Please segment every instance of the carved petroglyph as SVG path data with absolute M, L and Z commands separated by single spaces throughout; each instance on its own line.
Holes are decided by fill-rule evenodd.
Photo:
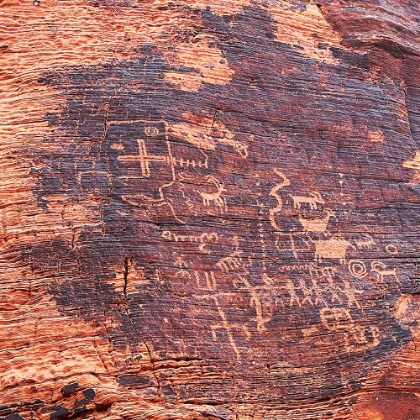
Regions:
M 397 281 L 398 284 L 400 281 L 395 268 L 391 269 L 387 268 L 386 264 L 380 261 L 374 261 L 370 263 L 370 270 L 368 270 L 366 265 L 363 261 L 359 260 L 350 260 L 348 264 L 349 271 L 351 275 L 357 278 L 365 278 L 369 274 L 373 274 L 381 290 L 384 291 L 382 286 L 386 284 L 385 279 L 387 277 L 391 277 Z
M 337 268 L 333 266 L 320 266 L 315 263 L 306 263 L 302 264 L 298 264 L 282 265 L 278 268 L 279 273 L 286 272 L 306 273 L 313 277 L 325 277 L 323 276 L 331 277 L 337 272 Z
M 161 237 L 166 240 L 176 242 L 182 242 L 199 243 L 199 250 L 205 254 L 210 254 L 211 252 L 207 247 L 212 244 L 216 243 L 219 239 L 219 235 L 215 232 L 203 233 L 200 235 L 183 235 L 177 234 L 173 232 L 166 230 L 162 232 Z
M 266 262 L 267 252 L 267 246 L 265 238 L 266 233 L 264 229 L 263 218 L 264 220 L 264 205 L 257 200 L 256 199 L 256 203 L 258 207 L 258 233 L 261 250 L 262 256 L 262 278 L 265 284 L 269 286 L 272 284 L 271 280 L 267 274 L 267 266 Z
M 388 244 L 385 249 L 387 253 L 392 254 L 394 255 L 398 253 L 398 249 L 396 245 L 392 244 Z
M 388 269 L 386 265 L 382 262 L 378 261 L 375 261 L 371 262 L 371 272 L 375 273 L 378 279 L 378 281 L 382 283 L 384 281 L 384 277 L 390 276 L 396 279 L 399 284 L 401 282 L 400 281 L 397 275 L 396 269 Z
M 329 303 L 342 303 L 342 300 L 338 294 L 337 291 L 336 285 L 335 285 L 331 276 L 311 276 L 312 290 L 314 302 L 313 306 L 320 306 L 329 307 Z
M 313 241 L 315 244 L 315 261 L 320 262 L 325 259 L 339 259 L 340 263 L 344 263 L 346 259 L 346 252 L 349 247 L 356 249 L 350 242 L 344 239 L 336 237 L 338 238 L 334 238 L 323 240 L 317 240 Z
M 277 250 L 282 253 L 291 251 L 295 259 L 299 259 L 302 255 L 307 259 L 309 253 L 314 253 L 314 261 L 319 262 L 326 260 L 337 259 L 340 263 L 344 263 L 346 259 L 346 255 L 348 248 L 356 249 L 356 247 L 349 241 L 338 236 L 326 239 L 313 239 L 310 235 L 297 232 L 286 235 L 280 234 L 276 237 L 275 244 Z
M 329 331 L 343 333 L 343 338 L 344 346 L 347 352 L 364 350 L 375 347 L 379 344 L 379 329 L 374 326 L 365 326 L 357 324 L 352 317 L 349 309 L 345 308 L 322 308 L 320 311 L 321 322 Z
M 351 275 L 357 278 L 364 278 L 368 273 L 366 267 L 366 266 L 363 261 L 357 260 L 350 260 L 348 264 L 349 272 L 350 270 Z
M 222 308 L 220 304 L 217 296 L 213 296 L 213 300 L 218 311 L 222 323 L 211 326 L 212 336 L 214 341 L 217 341 L 217 330 L 221 330 L 221 329 L 225 330 L 228 336 L 231 345 L 236 355 L 237 360 L 240 361 L 241 359 L 241 355 L 240 353 L 233 335 L 234 328 L 237 329 L 242 330 L 248 339 L 251 335 L 247 327 L 248 326 L 233 323 L 229 323 L 225 313 Z
M 272 188 L 269 195 L 275 197 L 278 203 L 277 206 L 269 210 L 269 219 L 273 228 L 280 231 L 280 227 L 278 226 L 275 220 L 275 215 L 281 211 L 283 207 L 283 201 L 281 197 L 277 192 L 282 188 L 290 185 L 290 180 L 285 176 L 283 172 L 274 167 L 274 172 L 283 180 L 274 187 Z
M 217 267 L 223 271 L 226 272 L 239 269 L 242 265 L 241 251 L 236 250 L 236 251 L 230 254 L 229 256 L 221 258 L 217 263 L 216 266 Z
M 296 303 L 300 307 L 306 303 L 312 306 L 318 306 L 322 301 L 323 306 L 328 307 L 329 296 L 330 292 L 328 288 L 323 288 L 320 284 L 320 282 L 315 278 L 306 279 L 300 278 L 296 285 L 291 279 L 287 279 L 285 284 L 283 287 L 288 293 L 290 298 L 289 305 L 291 307 Z
M 250 301 L 251 306 L 255 308 L 256 314 L 257 330 L 261 332 L 266 330 L 265 324 L 271 320 L 271 317 L 267 317 L 263 316 L 263 312 L 262 301 L 259 294 L 259 289 L 251 284 L 247 278 L 249 274 L 248 268 L 252 265 L 252 262 L 246 261 L 242 258 L 242 251 L 237 248 L 237 249 L 226 257 L 221 258 L 216 265 L 219 269 L 226 273 L 230 273 L 235 276 L 234 285 L 237 286 L 242 283 L 251 296 Z
M 350 307 L 354 304 L 357 308 L 361 309 L 362 307 L 359 301 L 356 296 L 356 294 L 363 294 L 363 291 L 358 289 L 352 285 L 349 281 L 344 278 L 342 280 L 344 286 L 340 291 L 347 296 L 347 303 L 348 307 Z
M 161 121 L 133 120 L 135 121 L 111 121 L 107 123 L 107 131 L 105 143 L 109 143 L 113 153 L 108 153 L 107 157 L 118 163 L 115 167 L 116 179 L 116 188 L 121 191 L 123 200 L 135 205 L 151 204 L 155 206 L 169 206 L 173 215 L 181 223 L 185 223 L 177 215 L 171 198 L 164 189 L 172 186 L 180 191 L 184 198 L 186 204 L 193 214 L 197 215 L 196 206 L 191 200 L 191 194 L 187 193 L 188 189 L 182 181 L 188 181 L 197 176 L 196 170 L 209 169 L 209 157 L 198 144 L 196 150 L 190 150 L 182 143 L 175 143 L 169 139 L 167 122 Z M 200 181 L 200 185 L 209 184 L 208 191 L 205 185 L 201 191 L 196 191 L 201 198 L 204 206 L 216 206 L 222 213 L 226 211 L 226 201 L 223 194 L 226 190 L 223 184 L 213 176 L 207 175 L 204 183 Z M 243 153 L 244 149 L 232 139 L 227 139 Z M 190 176 L 182 172 L 182 170 L 191 170 L 194 174 Z M 191 182 L 197 182 L 196 178 Z
M 298 259 L 298 253 L 301 252 L 307 252 L 311 250 L 311 248 L 309 240 L 305 237 L 301 235 L 296 235 L 290 234 L 289 237 L 290 238 L 291 250 L 295 258 Z M 298 247 L 296 244 L 297 239 L 299 239 L 300 243 L 305 245 L 305 247 Z
M 325 277 L 331 278 L 336 273 L 337 269 L 336 267 L 330 266 L 325 266 L 321 267 L 317 266 L 314 264 L 309 264 L 309 272 L 312 278 L 313 277 L 322 277 L 327 276 Z
M 205 179 L 208 183 L 212 184 L 216 187 L 216 191 L 212 193 L 209 193 L 198 191 L 203 200 L 203 204 L 206 206 L 210 206 L 213 203 L 220 208 L 221 212 L 226 211 L 226 200 L 222 195 L 226 190 L 224 187 L 223 183 L 220 182 L 215 178 L 211 176 L 207 176 Z
M 122 120 L 120 121 L 107 121 L 102 143 L 103 147 L 102 151 L 112 174 L 112 185 L 120 192 L 122 200 L 134 206 L 149 204 L 157 207 L 168 206 L 176 220 L 183 222 L 177 215 L 173 206 L 165 196 L 165 190 L 173 185 L 176 180 L 173 154 L 167 131 L 167 122 L 159 120 L 154 121 L 140 120 Z
M 291 308 L 294 304 L 295 302 L 300 308 L 301 304 L 299 298 L 296 293 L 295 289 L 295 285 L 293 283 L 290 279 L 287 279 L 285 287 L 286 291 L 289 293 L 290 299 L 289 305 Z
M 326 214 L 323 218 L 308 219 L 299 214 L 298 219 L 302 226 L 305 232 L 326 232 L 328 223 L 331 217 L 336 217 L 334 212 L 330 209 L 326 209 Z
M 138 160 L 140 164 L 142 176 L 146 177 L 150 177 L 150 167 L 149 162 L 164 162 L 169 163 L 169 156 L 162 156 L 150 155 L 147 153 L 146 144 L 144 140 L 137 140 L 139 148 L 139 152 L 138 156 L 134 155 L 130 155 L 118 156 L 118 160 L 125 162 L 129 161 Z
M 317 307 L 322 306 L 328 308 L 334 304 L 345 304 L 349 307 L 354 306 L 361 309 L 361 305 L 356 296 L 364 293 L 357 289 L 348 281 L 340 276 L 335 277 L 336 272 L 336 268 L 332 266 L 318 266 L 315 264 L 307 264 L 303 265 L 299 264 L 295 266 L 290 266 L 285 271 L 283 266 L 281 271 L 294 272 L 298 273 L 298 279 L 291 278 L 287 278 L 284 284 L 279 285 L 288 292 L 290 300 L 289 306 L 296 304 L 300 307 L 306 304 Z M 303 269 L 304 273 L 299 273 L 299 269 Z M 304 275 L 309 273 L 309 278 Z
M 321 322 L 327 329 L 332 331 L 343 330 L 348 331 L 349 327 L 353 320 L 350 314 L 350 310 L 346 308 L 322 308 L 320 311 Z
M 187 267 L 184 267 L 176 272 L 176 277 L 184 282 L 186 280 L 194 280 L 198 290 L 207 292 L 211 291 L 212 292 L 217 291 L 217 283 L 215 273 L 212 271 L 203 271 L 184 269 Z
M 175 167 L 184 168 L 190 168 L 188 167 L 197 168 L 204 168 L 208 169 L 209 165 L 208 164 L 208 156 L 203 151 L 199 150 L 200 153 L 204 156 L 204 160 L 190 159 L 181 157 L 179 158 L 174 156 L 173 159 L 173 163 Z
M 248 156 L 248 146 L 245 144 L 241 142 L 232 139 L 224 138 L 225 139 L 220 139 L 219 138 L 218 143 L 225 144 L 232 146 L 236 152 L 240 155 L 242 159 L 246 159 Z
M 211 291 L 215 291 L 217 288 L 217 284 L 215 274 L 213 271 L 206 271 L 202 272 L 198 271 L 194 271 L 194 276 L 196 280 L 197 284 L 197 287 L 202 290 Z
M 183 268 L 187 268 L 188 267 L 188 263 L 186 262 L 182 256 L 180 256 L 176 259 L 175 264 L 175 266 L 181 269 Z
M 217 120 L 217 112 L 213 115 L 197 115 L 188 111 L 183 114 L 185 122 L 171 126 L 171 132 L 176 136 L 196 146 L 201 149 L 210 150 L 215 150 L 218 144 L 227 145 L 231 147 L 245 160 L 248 156 L 248 146 L 245 144 L 235 139 L 235 134 L 228 129 L 221 121 Z M 246 136 L 251 140 L 253 139 L 253 135 Z
M 133 155 L 127 154 L 120 154 L 117 159 L 122 162 L 139 162 L 141 170 L 142 176 L 147 178 L 151 176 L 150 162 L 164 162 L 172 167 L 173 178 L 175 178 L 173 167 L 173 158 L 169 141 L 167 137 L 166 128 L 166 122 L 158 121 L 157 123 L 163 124 L 165 132 L 161 132 L 156 126 L 146 125 L 152 122 L 141 120 L 134 121 L 127 122 L 117 121 L 110 121 L 107 126 L 131 123 L 141 123 L 145 124 L 144 131 L 145 136 L 150 139 L 136 139 L 138 146 L 138 154 Z M 165 137 L 166 145 L 165 155 L 149 154 L 147 144 L 148 142 L 159 143 L 159 140 L 153 140 L 149 138 L 159 136 Z M 121 144 L 122 148 L 119 150 L 124 150 L 124 148 Z M 116 149 L 117 144 L 114 145 Z
M 306 233 L 294 232 L 296 233 L 285 234 L 277 233 L 274 243 L 276 248 L 281 254 L 291 252 L 296 260 L 302 259 L 307 260 L 312 253 L 315 263 L 320 263 L 325 261 L 336 260 L 341 264 L 345 263 L 347 259 L 347 253 L 350 248 L 354 251 L 370 249 L 377 245 L 370 235 L 363 235 L 362 239 L 356 239 L 348 240 L 338 235 L 325 239 L 315 239 L 311 233 Z M 352 276 L 359 278 L 364 278 L 367 274 L 367 270 L 364 261 L 353 259 L 348 262 L 348 268 Z M 283 265 L 278 270 L 285 272 L 309 272 L 315 270 L 315 266 L 310 263 L 295 264 Z M 393 252 L 395 248 L 390 248 Z
M 239 142 L 240 141 L 235 141 L 233 148 L 234 146 L 234 148 L 240 155 L 243 159 L 247 158 L 248 154 L 248 146 L 243 143 Z
M 376 242 L 373 239 L 369 234 L 366 234 L 362 235 L 363 239 L 357 240 L 355 240 L 355 245 L 356 243 L 357 248 L 362 249 L 367 249 L 367 250 L 371 249 L 376 246 Z
M 148 126 L 146 127 L 145 128 L 145 132 L 146 136 L 155 136 L 159 135 L 159 131 L 156 127 L 152 126 Z
M 310 209 L 317 209 L 317 204 L 325 204 L 325 202 L 319 192 L 313 192 L 315 193 L 310 193 L 310 197 L 306 196 L 291 196 L 293 201 L 293 205 L 295 209 L 300 209 L 303 203 L 304 204 L 309 204 Z
M 313 263 L 309 263 L 307 264 L 292 264 L 290 265 L 282 264 L 278 269 L 279 272 L 294 272 L 292 271 L 301 272 L 305 272 L 309 273 L 312 269 L 316 269 L 316 267 Z
M 298 282 L 298 286 L 303 295 L 303 298 L 301 302 L 302 306 L 306 302 L 307 302 L 311 305 L 315 305 L 314 304 L 311 298 L 312 298 L 313 291 L 315 290 L 315 286 L 313 282 L 310 286 L 308 286 L 304 278 L 300 278 Z
M 220 302 L 218 294 L 220 294 L 217 289 L 216 273 L 212 271 L 204 271 L 202 272 L 194 270 L 192 274 L 187 270 L 180 270 L 176 276 L 182 280 L 194 278 L 198 289 L 203 292 L 207 292 L 206 294 L 196 296 L 202 299 L 209 299 L 213 302 L 221 321 L 210 326 L 212 337 L 214 341 L 218 341 L 217 332 L 221 330 L 227 334 L 229 342 L 235 354 L 238 361 L 241 360 L 241 355 L 235 340 L 234 335 L 234 331 L 240 331 L 248 338 L 252 337 L 246 325 L 242 325 L 230 322 Z

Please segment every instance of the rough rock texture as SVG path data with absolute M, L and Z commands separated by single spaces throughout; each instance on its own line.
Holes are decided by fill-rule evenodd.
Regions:
M 0 160 L 0 279 L 0 419 L 26 419 L 335 419 L 420 420 L 420 274 L 420 13 L 418 0 L 225 1 L 57 0 L 2 0 L 0 12 Z

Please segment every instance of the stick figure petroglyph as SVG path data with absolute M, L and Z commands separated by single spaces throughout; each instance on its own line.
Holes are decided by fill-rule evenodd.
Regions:
M 249 268 L 252 264 L 252 262 L 247 260 L 242 257 L 242 250 L 237 249 L 227 256 L 222 258 L 216 263 L 216 267 L 225 273 L 230 273 L 234 274 L 235 278 L 233 281 L 235 285 L 242 284 L 251 295 L 250 304 L 255 308 L 256 314 L 257 330 L 261 332 L 266 330 L 265 324 L 271 320 L 271 317 L 263 317 L 263 305 L 258 288 L 253 286 L 247 278 L 249 274 Z

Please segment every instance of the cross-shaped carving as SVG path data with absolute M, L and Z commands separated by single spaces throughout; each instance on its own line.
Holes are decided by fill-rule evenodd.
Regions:
M 149 155 L 147 151 L 146 145 L 144 140 L 141 139 L 137 141 L 139 148 L 139 155 L 125 155 L 118 157 L 118 160 L 128 162 L 139 161 L 141 168 L 142 176 L 146 177 L 150 177 L 151 174 L 149 162 L 163 162 L 170 163 L 169 156 Z

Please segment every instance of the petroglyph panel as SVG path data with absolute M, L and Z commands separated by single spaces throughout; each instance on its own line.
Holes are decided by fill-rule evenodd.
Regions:
M 167 132 L 167 124 L 162 121 L 140 121 L 131 122 L 123 121 L 111 121 L 106 123 L 104 138 L 102 142 L 102 152 L 104 156 L 104 160 L 113 178 L 112 183 L 113 189 L 122 199 L 135 205 L 140 205 L 152 201 L 164 201 L 164 189 L 170 186 L 175 180 L 174 160 Z
M 279 161 L 267 172 L 259 161 L 273 147 L 260 137 L 257 146 L 255 140 L 233 153 L 232 146 L 251 140 L 232 130 L 228 141 L 215 137 L 213 148 L 206 148 L 184 136 L 182 131 L 171 130 L 171 120 L 155 111 L 155 118 L 142 119 L 108 120 L 100 148 L 98 167 L 105 173 L 110 192 L 102 207 L 102 228 L 92 237 L 109 239 L 118 237 L 119 254 L 129 258 L 128 268 L 115 270 L 120 256 L 110 256 L 109 275 L 112 279 L 114 269 L 119 282 L 106 281 L 120 293 L 136 327 L 153 347 L 156 359 L 181 355 L 202 358 L 210 357 L 225 363 L 251 364 L 255 362 L 249 350 L 264 352 L 273 360 L 280 354 L 285 363 L 302 363 L 295 350 L 296 337 L 289 335 L 289 329 L 299 330 L 298 339 L 317 350 L 311 355 L 307 355 L 305 361 L 309 374 L 317 374 L 310 366 L 332 357 L 327 349 L 338 340 L 342 342 L 333 359 L 336 364 L 349 354 L 357 360 L 366 352 L 379 361 L 387 359 L 380 347 L 384 345 L 392 352 L 403 346 L 409 334 L 388 311 L 386 301 L 392 293 L 411 284 L 407 276 L 382 259 L 400 253 L 400 245 L 391 242 L 390 227 L 375 224 L 375 211 L 368 208 L 373 216 L 366 216 L 358 209 L 354 181 L 342 174 L 316 176 L 310 171 L 303 177 L 291 163 L 283 167 Z M 271 331 L 279 331 L 286 336 L 274 348 L 261 346 L 262 338 Z M 385 328 L 375 316 L 364 319 L 366 311 L 371 312 L 372 296 L 376 312 L 390 321 Z M 319 395 L 320 385 L 306 385 L 308 392 Z M 350 386 L 340 376 L 336 386 Z M 160 330 L 160 334 L 149 336 L 150 327 Z M 128 228 L 120 232 L 114 228 L 122 224 Z M 362 198 L 365 190 L 360 187 L 357 192 Z M 370 217 L 370 230 L 363 230 Z M 206 139 L 211 138 L 213 131 L 206 131 Z M 145 316 L 150 324 L 139 323 Z M 200 340 L 193 334 L 200 330 Z M 364 362 L 359 369 L 368 369 Z M 74 289 L 74 300 L 79 292 Z
M 402 367 L 418 341 L 416 314 L 418 309 L 420 212 L 417 89 L 407 75 L 419 73 L 417 59 L 400 60 L 398 47 L 381 45 L 382 35 L 366 46 L 366 38 L 340 37 L 341 25 L 329 25 L 338 16 L 319 5 L 296 0 L 273 6 L 274 2 L 228 3 L 221 8 L 190 1 L 186 4 L 138 2 L 116 5 L 88 2 L 59 6 L 105 22 L 122 19 L 118 28 L 127 28 L 122 49 L 114 61 L 98 52 L 82 65 L 62 59 L 59 68 L 47 67 L 30 79 L 35 93 L 49 91 L 41 112 L 22 105 L 44 130 L 17 119 L 1 129 L 6 140 L 0 154 L 4 164 L 0 217 L 1 271 L 5 289 L 0 306 L 13 296 L 13 310 L 1 312 L 6 326 L 11 322 L 11 341 L 2 344 L 5 354 L 19 349 L 22 360 L 46 333 L 38 334 L 40 319 L 30 326 L 30 338 L 21 338 L 20 311 L 46 313 L 62 346 L 81 348 L 82 337 L 91 339 L 77 365 L 84 384 L 97 383 L 103 416 L 122 417 L 107 405 L 110 389 L 123 393 L 128 405 L 148 404 L 152 409 L 126 415 L 139 419 L 162 414 L 174 418 L 335 418 L 354 418 L 339 405 L 347 398 L 358 398 L 370 384 L 411 391 L 420 387 L 419 380 L 408 375 L 399 384 L 382 382 L 381 375 L 397 359 Z M 8 405 L 19 387 L 35 387 L 34 399 L 43 380 L 34 370 L 4 375 Z M 43 368 L 49 396 L 63 394 L 53 386 L 55 377 L 66 378 L 70 369 L 63 361 L 53 374 Z M 23 43 L 16 51 L 5 45 L 3 57 L 23 56 L 28 47 Z M 12 150 L 7 142 L 13 128 L 16 137 Z M 293 26 L 308 19 L 308 28 Z M 83 392 L 74 387 L 75 402 Z M 9 103 L 20 103 L 18 92 Z M 29 124 L 32 132 L 20 135 Z M 166 19 L 179 22 L 167 27 Z M 292 42 L 296 32 L 302 42 Z

